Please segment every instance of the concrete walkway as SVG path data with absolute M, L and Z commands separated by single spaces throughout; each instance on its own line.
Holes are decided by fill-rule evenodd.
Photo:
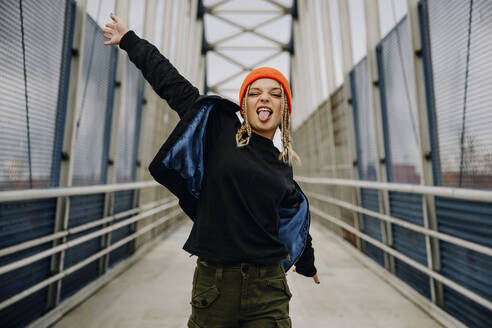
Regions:
M 355 259 L 340 246 L 338 241 L 317 222 L 313 220 L 310 230 L 313 240 L 320 284 L 316 285 L 312 279 L 300 275 L 290 270 L 287 275 L 290 288 L 293 294 L 290 304 L 290 313 L 294 328 L 313 327 L 388 327 L 392 328 L 415 327 L 423 328 L 441 327 L 438 323 Z M 196 260 L 195 256 L 191 257 L 181 249 L 191 229 L 191 221 L 189 220 L 132 267 L 68 314 L 57 323 L 54 327 L 100 327 L 111 328 L 139 327 L 143 328 L 158 327 L 180 328 L 185 327 L 191 310 L 190 305 L 192 278 Z

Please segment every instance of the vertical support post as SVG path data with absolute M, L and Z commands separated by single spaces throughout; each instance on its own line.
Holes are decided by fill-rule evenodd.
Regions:
M 314 150 L 315 158 L 314 166 L 315 170 L 314 174 L 318 177 L 321 173 L 321 169 L 324 164 L 323 157 L 324 147 L 323 139 L 321 135 L 321 131 L 322 129 L 320 116 L 322 115 L 323 108 L 323 103 L 322 78 L 321 74 L 325 74 L 320 69 L 316 69 L 321 63 L 321 57 L 318 49 L 312 47 L 312 52 L 311 50 L 313 64 L 315 68 L 313 71 L 315 83 L 314 88 L 315 93 L 313 118 L 314 120 L 313 132 L 315 136 L 315 143 L 312 145 Z M 308 26 L 306 27 L 311 40 L 318 40 L 322 37 L 318 33 L 317 25 L 318 17 L 316 13 L 317 9 L 314 0 L 309 0 L 306 8 L 310 18 Z M 314 186 L 316 189 L 325 189 L 320 186 Z M 308 60 L 308 58 L 304 58 L 304 60 Z
M 302 1 L 297 1 L 298 7 L 298 19 L 294 23 L 294 36 L 297 60 L 296 61 L 298 68 L 298 76 L 296 80 L 298 85 L 302 85 L 302 108 L 306 111 L 310 111 L 314 107 L 312 98 L 311 94 L 311 81 L 308 77 L 310 76 L 309 71 L 310 69 L 307 61 L 305 60 L 306 56 L 306 45 L 305 32 L 304 34 L 305 26 L 304 7 Z M 302 120 L 306 117 L 304 116 Z
M 199 89 L 201 94 L 205 93 L 204 92 L 203 84 L 204 80 L 204 67 L 202 64 L 203 55 L 202 54 L 202 39 L 204 31 L 204 24 L 203 13 L 199 14 L 197 8 L 196 23 L 196 31 L 194 37 L 194 45 L 195 47 L 193 52 L 196 56 L 193 63 L 193 72 L 192 79 L 195 86 Z M 201 0 L 199 0 L 195 6 L 201 6 Z
M 330 176 L 333 178 L 338 178 L 336 155 L 335 135 L 332 103 L 331 98 L 331 94 L 335 86 L 335 74 L 332 35 L 329 3 L 326 1 L 319 1 L 319 11 L 321 20 L 320 22 L 323 33 L 320 37 L 324 38 L 323 39 L 324 53 L 325 69 L 324 73 L 326 77 L 328 92 L 328 98 L 325 105 L 321 109 L 325 111 L 326 119 L 326 127 L 328 136 L 328 156 L 322 158 L 327 160 L 320 164 L 322 169 L 327 165 L 329 166 Z M 327 193 L 331 188 L 334 198 L 341 199 L 342 192 L 341 187 L 333 186 L 327 189 Z M 334 216 L 338 218 L 342 219 L 342 212 L 339 206 L 334 206 Z M 322 173 L 327 172 L 327 170 L 323 170 Z
M 304 1 L 298 1 L 299 20 L 300 36 L 298 40 L 301 46 L 300 60 L 304 66 L 303 70 L 304 82 L 306 86 L 306 94 L 309 106 L 307 108 L 309 112 L 312 112 L 316 105 L 315 101 L 316 97 L 315 84 L 312 79 L 313 76 L 312 71 L 312 63 L 307 59 L 311 52 L 309 48 L 308 35 L 308 30 L 309 22 L 307 19 L 306 14 L 308 14 Z
M 309 50 L 309 43 L 307 39 L 309 35 L 309 22 L 306 16 L 309 12 L 305 1 L 297 1 L 298 11 L 298 19 L 299 25 L 297 26 L 298 30 L 295 40 L 297 41 L 297 62 L 299 66 L 299 74 L 303 77 L 302 80 L 297 83 L 303 83 L 303 93 L 305 98 L 302 108 L 307 109 L 307 112 L 303 119 L 307 125 L 311 126 L 313 122 L 308 119 L 313 113 L 317 104 L 316 101 L 316 83 L 313 83 L 312 78 L 311 62 L 307 58 L 311 53 Z M 313 125 L 307 136 L 309 141 L 306 146 L 308 151 L 309 167 L 308 176 L 315 176 L 317 161 L 315 160 L 316 134 L 316 129 Z
M 151 140 L 154 129 L 155 122 L 154 117 L 157 104 L 157 95 L 147 82 L 144 86 L 144 93 L 143 97 L 141 125 L 146 128 L 141 128 L 138 148 L 136 181 L 148 180 L 150 177 L 147 170 L 148 162 L 152 157 L 153 154 L 149 150 L 148 140 Z M 145 10 L 145 21 L 143 37 L 150 42 L 154 39 L 154 27 L 156 24 L 157 0 L 147 0 Z M 135 208 L 154 199 L 146 192 L 141 190 L 136 190 L 134 196 Z M 138 248 L 148 240 L 152 232 L 148 232 L 135 240 L 135 247 Z M 153 219 L 149 218 L 136 223 L 136 229 L 139 230 L 149 223 Z
M 322 39 L 323 37 L 324 50 L 325 58 L 321 59 L 325 61 L 325 73 L 328 91 L 328 96 L 326 108 L 327 126 L 329 138 L 328 151 L 330 159 L 325 163 L 331 166 L 331 177 L 337 177 L 335 141 L 335 137 L 332 112 L 331 99 L 331 93 L 333 92 L 335 85 L 335 76 L 333 47 L 331 26 L 330 23 L 330 12 L 329 3 L 326 1 L 319 1 L 320 8 L 321 24 L 323 32 Z
M 333 46 L 332 35 L 330 12 L 329 1 L 319 0 L 321 20 L 321 24 L 323 33 L 321 37 L 324 39 L 324 50 L 325 58 L 322 59 L 325 61 L 325 65 L 326 73 L 325 71 L 326 79 L 327 83 L 328 93 L 331 94 L 335 88 L 335 72 Z
M 291 58 L 292 79 L 293 95 L 293 100 L 298 111 L 292 113 L 292 129 L 294 130 L 298 128 L 303 118 L 302 112 L 306 106 L 303 79 L 299 72 L 300 68 L 299 59 L 299 46 L 296 41 L 298 36 L 298 24 L 297 20 L 292 22 L 293 26 L 294 46 L 294 54 Z M 302 169 L 303 170 L 307 169 L 304 166 Z
M 183 67 L 183 57 L 185 50 L 183 45 L 186 41 L 184 38 L 184 17 L 186 12 L 186 8 L 187 4 L 186 1 L 178 1 L 177 3 L 178 7 L 178 11 L 176 19 L 178 20 L 176 35 L 175 55 L 174 59 L 175 65 L 180 72 L 182 71 Z
M 111 126 L 108 161 L 108 165 L 106 183 L 111 184 L 115 183 L 116 179 L 116 172 L 114 163 L 118 144 L 118 140 L 120 113 L 120 109 L 124 95 L 122 91 L 127 83 L 126 78 L 126 67 L 125 67 L 127 55 L 123 50 L 119 49 L 118 50 L 115 91 L 114 96 L 113 112 Z M 122 0 L 115 3 L 115 12 L 116 16 L 120 17 L 124 22 L 128 22 L 129 0 Z M 105 194 L 104 216 L 110 216 L 114 214 L 114 192 L 110 192 Z M 103 274 L 108 268 L 110 252 L 100 258 L 100 274 Z M 111 232 L 110 232 L 102 236 L 102 249 L 109 247 L 111 243 Z M 107 223 L 104 227 L 110 226 L 113 223 Z
M 321 61 L 319 52 L 318 47 L 312 47 L 312 44 L 322 37 L 318 35 L 317 22 L 317 18 L 315 5 L 314 0 L 308 0 L 306 7 L 306 11 L 309 15 L 309 20 L 306 29 L 311 39 L 311 46 L 310 57 L 304 57 L 303 60 L 311 62 L 315 69 L 313 70 L 314 76 L 310 77 L 315 80 L 314 87 L 315 96 L 314 101 L 314 108 L 317 108 L 323 100 L 322 83 L 321 74 L 323 73 L 319 68 L 318 70 Z M 301 12 L 301 15 L 305 14 Z
M 379 81 L 376 52 L 375 50 L 380 40 L 380 27 L 378 5 L 378 0 L 369 0 L 364 3 L 364 8 L 366 23 L 367 49 L 367 56 L 369 68 L 370 88 L 374 121 L 374 126 L 376 138 L 378 163 L 377 170 L 378 180 L 381 182 L 387 182 L 386 169 L 386 162 L 384 144 L 383 130 L 381 110 Z M 391 246 L 392 242 L 391 233 L 391 224 L 384 221 L 380 221 L 382 240 L 385 245 Z M 389 200 L 388 191 L 379 191 L 379 201 L 380 213 L 389 214 Z M 385 266 L 389 271 L 394 272 L 394 258 L 385 252 L 384 258 Z
M 161 41 L 162 49 L 161 53 L 176 67 L 175 59 L 178 58 L 177 54 L 179 50 L 178 37 L 173 38 L 177 31 L 173 29 L 175 21 L 178 20 L 177 26 L 179 29 L 179 16 L 174 15 L 175 11 L 178 13 L 182 0 L 166 0 L 164 10 L 164 19 L 161 34 L 162 39 Z M 175 123 L 174 119 L 178 114 L 173 113 L 166 101 L 155 95 L 155 97 L 157 104 L 155 111 L 154 121 L 157 123 L 152 140 L 153 144 L 153 151 L 157 152 L 166 136 L 172 128 Z M 154 196 L 154 200 L 159 200 L 171 194 L 167 189 L 158 187 L 159 188 L 155 188 Z M 162 227 L 152 229 L 151 237 L 154 237 L 158 235 L 162 228 Z M 156 220 L 160 217 L 154 214 L 152 221 Z M 174 52 L 171 51 L 172 46 L 174 46 Z M 174 39 L 174 45 L 171 43 Z
M 341 40 L 342 46 L 343 72 L 344 79 L 343 90 L 343 105 L 346 119 L 347 137 L 347 144 L 350 145 L 350 150 L 348 153 L 348 162 L 353 164 L 353 168 L 351 171 L 351 179 L 359 179 L 356 160 L 357 158 L 356 150 L 355 129 L 352 106 L 350 101 L 351 97 L 350 81 L 349 74 L 353 64 L 352 45 L 350 18 L 348 1 L 344 0 L 338 0 L 337 2 L 340 25 Z M 362 226 L 361 222 L 362 222 L 360 213 L 353 211 L 354 227 L 361 232 Z M 359 188 L 355 188 L 352 194 L 352 203 L 359 206 L 361 197 Z M 356 237 L 356 247 L 360 250 L 362 245 L 360 237 Z
M 193 83 L 200 91 L 200 93 L 203 93 L 203 88 L 199 86 L 203 83 L 203 78 L 201 78 L 202 74 L 201 60 L 203 55 L 201 53 L 201 48 L 202 50 L 201 44 L 202 44 L 201 40 L 203 32 L 203 19 L 199 19 L 196 26 L 195 43 L 194 53 L 196 57 L 193 62 L 192 79 Z
M 173 18 L 172 16 L 174 8 L 174 0 L 166 0 L 164 10 L 164 20 L 162 34 L 162 42 L 161 40 L 162 49 L 161 51 L 165 57 L 169 59 L 170 53 L 170 45 L 172 29 Z
M 419 18 L 419 0 L 407 0 L 409 29 L 411 44 L 410 50 L 412 51 L 411 64 L 415 76 L 414 85 L 415 94 L 410 95 L 416 99 L 416 105 L 419 128 L 419 133 L 421 161 L 423 172 L 423 178 L 421 184 L 433 186 L 433 176 L 431 156 L 431 147 L 426 100 L 427 96 L 425 88 L 425 84 L 423 55 L 426 46 L 424 41 L 421 37 L 421 21 Z M 427 265 L 429 269 L 439 272 L 440 266 L 439 241 L 426 235 L 425 237 L 427 261 Z M 434 196 L 430 196 L 424 195 L 422 200 L 424 213 L 424 227 L 437 231 L 437 220 L 435 210 Z M 439 306 L 443 307 L 443 297 L 442 284 L 430 277 L 429 279 L 432 301 Z
M 67 187 L 72 185 L 73 157 L 76 128 L 76 107 L 82 95 L 78 92 L 82 67 L 82 56 L 85 46 L 86 4 L 86 0 L 81 0 L 76 2 L 72 49 L 67 49 L 71 54 L 69 85 L 64 132 L 64 136 L 62 148 L 62 158 L 59 179 L 59 187 Z M 65 231 L 68 226 L 70 201 L 70 197 L 58 197 L 56 211 L 54 232 Z M 61 292 L 62 281 L 61 279 L 49 286 L 48 293 L 47 308 L 53 308 L 59 304 Z M 65 250 L 51 256 L 51 273 L 56 274 L 64 270 L 64 264 Z M 66 242 L 66 237 L 53 241 L 53 247 L 62 244 Z M 66 1 L 66 6 L 71 6 L 70 1 Z
M 205 36 L 204 17 L 204 9 L 203 0 L 198 0 L 196 6 L 197 4 L 197 10 L 196 21 L 197 25 L 195 37 L 195 48 L 194 52 L 196 56 L 194 63 L 194 73 L 193 80 L 195 85 L 199 90 L 201 94 L 205 94 L 205 69 L 204 56 L 207 54 L 202 54 L 202 47 L 204 40 Z
M 187 53 L 186 61 L 184 67 L 184 76 L 188 79 L 193 83 L 193 69 L 195 58 L 195 54 L 194 50 L 196 33 L 196 19 L 198 6 L 197 4 L 197 0 L 189 0 L 189 23 L 187 41 L 185 52 Z

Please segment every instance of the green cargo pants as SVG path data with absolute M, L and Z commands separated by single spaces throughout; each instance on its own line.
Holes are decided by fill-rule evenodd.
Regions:
M 280 262 L 273 265 L 264 266 L 248 263 L 242 263 L 232 266 L 210 263 L 197 258 L 197 263 L 194 273 L 191 299 L 192 311 L 188 321 L 188 327 L 195 328 L 222 328 L 239 327 L 243 328 L 252 327 L 256 328 L 271 327 L 291 327 L 291 320 L 289 316 L 289 302 L 292 296 L 287 281 L 285 272 Z

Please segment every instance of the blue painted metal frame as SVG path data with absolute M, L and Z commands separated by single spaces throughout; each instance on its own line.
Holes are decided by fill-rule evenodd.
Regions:
M 53 233 L 57 202 L 56 198 L 0 203 L 0 217 L 6 226 L 0 230 L 1 239 L 0 248 L 6 247 Z M 49 187 L 55 187 L 59 185 L 61 159 L 68 95 L 69 81 L 76 5 L 75 0 L 65 0 L 64 28 L 61 67 L 59 78 L 57 106 L 55 118 L 55 132 L 53 141 L 52 162 Z M 51 273 L 50 265 L 51 261 L 49 257 L 2 275 L 0 286 L 0 300 L 4 300 L 50 277 Z M 0 311 L 0 320 L 2 327 L 17 327 L 26 325 L 43 315 L 47 312 L 48 287 L 46 287 Z M 50 248 L 53 244 L 50 242 L 0 258 L 0 264 L 3 265 L 33 255 Z
M 105 137 L 103 156 L 101 174 L 101 183 L 107 183 L 107 176 L 109 164 L 109 158 L 110 140 L 112 120 L 114 101 L 114 96 L 116 85 L 116 79 L 118 56 L 118 49 L 113 46 L 112 51 L 111 60 L 112 68 L 109 72 L 113 87 L 108 89 L 107 107 L 106 118 L 105 130 L 104 139 Z
M 392 181 L 391 153 L 389 133 L 388 117 L 387 112 L 387 104 L 385 92 L 385 84 L 384 71 L 382 49 L 384 40 L 391 34 L 392 30 L 387 35 L 384 39 L 380 41 L 376 47 L 376 54 L 379 84 L 379 89 L 381 109 L 382 119 L 383 139 L 385 154 L 385 163 L 387 174 L 387 181 Z M 395 28 L 399 27 L 397 24 Z
M 430 36 L 428 27 L 429 23 L 427 12 L 427 0 L 421 0 L 418 5 L 421 43 L 422 47 L 422 56 L 424 71 L 424 78 L 426 93 L 426 100 L 428 121 L 431 149 L 431 156 L 433 171 L 433 179 L 434 185 L 441 185 L 440 162 L 438 136 L 436 132 L 437 130 L 437 122 L 435 110 L 435 102 L 434 89 L 432 81 L 433 71 L 431 57 Z
M 133 208 L 134 194 L 135 194 L 133 190 L 128 190 L 124 191 L 120 191 L 115 193 L 114 198 L 114 213 L 116 214 Z M 134 250 L 134 242 L 129 242 L 114 250 L 109 253 L 109 267 L 112 267 L 132 254 Z M 119 229 L 115 230 L 111 233 L 111 245 L 118 241 L 128 236 L 132 233 L 132 229 L 131 225 L 127 225 Z M 129 215 L 114 221 L 114 223 L 120 222 L 129 218 Z
M 360 145 L 359 141 L 360 137 L 358 126 L 359 120 L 357 108 L 358 108 L 356 93 L 354 71 L 352 69 L 349 73 L 351 92 L 352 96 L 351 99 L 352 107 L 352 111 L 354 123 L 355 143 L 357 167 L 359 178 L 362 177 L 362 170 L 360 166 Z
M 491 203 L 435 197 L 436 215 L 439 231 L 471 241 L 483 244 L 492 247 L 492 223 L 490 219 L 492 215 L 492 207 Z M 440 240 L 439 245 L 441 269 L 440 273 L 488 299 L 492 299 L 492 261 L 486 256 Z M 425 82 L 427 111 L 429 123 L 431 147 L 431 157 L 433 166 L 434 184 L 438 186 L 442 184 L 436 112 L 433 78 L 433 73 L 431 47 L 428 0 L 421 0 L 418 6 Z M 444 303 L 444 310 L 470 327 L 489 327 L 492 320 L 492 312 L 461 294 L 444 285 L 443 289 Z
M 105 194 L 94 194 L 88 195 L 75 196 L 70 198 L 70 207 L 69 212 L 70 214 L 68 228 L 73 228 L 91 222 L 95 221 L 104 217 L 104 212 Z M 99 261 L 93 261 L 93 262 L 69 275 L 63 278 L 61 292 L 61 300 L 63 301 L 99 276 Z M 101 237 L 98 237 L 76 246 L 69 249 L 65 252 L 64 261 L 64 270 L 85 259 L 101 250 Z M 99 226 L 93 228 L 68 237 L 67 240 L 75 239 L 98 230 L 101 227 Z
M 386 95 L 386 75 L 384 63 L 383 48 L 388 39 L 392 37 L 393 33 L 398 33 L 398 29 L 406 20 L 408 16 L 404 16 L 394 27 L 378 44 L 376 48 L 376 53 L 379 81 L 379 89 L 381 106 L 384 144 L 386 161 L 385 162 L 387 173 L 387 181 L 393 182 L 392 167 L 392 159 L 391 155 L 388 110 Z M 409 222 L 423 226 L 422 196 L 413 194 L 389 191 L 389 195 L 390 215 Z M 427 266 L 427 259 L 425 239 L 424 235 L 404 228 L 397 225 L 392 225 L 393 245 L 394 249 Z M 395 258 L 395 274 L 404 281 L 428 299 L 431 297 L 429 276 L 401 261 Z
M 141 131 L 142 115 L 142 111 L 144 100 L 144 93 L 145 81 L 143 77 L 140 72 L 139 97 L 139 99 L 137 109 L 137 117 L 135 137 L 136 141 L 135 140 L 136 145 L 134 154 L 135 164 L 138 159 L 138 155 L 140 143 Z M 135 165 L 133 169 L 132 176 L 132 181 L 136 180 L 137 165 Z
M 137 163 L 139 148 L 139 143 L 141 130 L 142 112 L 145 81 L 140 71 L 138 71 L 138 83 L 136 117 L 135 140 L 135 144 L 132 162 L 133 162 L 131 177 L 132 181 L 136 180 Z M 116 192 L 114 196 L 114 213 L 118 213 L 127 210 L 132 209 L 134 205 L 134 198 L 136 194 L 133 190 Z M 135 249 L 134 240 L 109 253 L 109 267 L 113 266 L 133 253 Z M 112 244 L 128 236 L 135 231 L 135 223 L 116 230 L 111 233 L 111 244 Z M 115 223 L 128 219 L 128 216 L 115 221 Z
M 364 232 L 371 237 L 376 239 L 381 242 L 383 242 L 382 236 L 381 225 L 381 221 L 378 219 L 368 215 L 363 214 L 363 232 Z M 361 203 L 362 207 L 376 212 L 380 212 L 379 201 L 379 190 L 361 188 Z M 363 241 L 364 249 L 367 255 L 376 261 L 380 265 L 384 267 L 384 252 L 379 248 L 370 243 Z
M 459 200 L 450 198 L 436 197 L 435 202 L 439 231 L 451 235 L 487 246 L 492 248 L 492 223 L 490 219 L 492 211 L 492 203 L 487 203 L 475 201 Z M 492 300 L 492 261 L 490 257 L 443 241 L 439 241 L 439 247 L 441 268 L 440 273 L 487 299 Z M 471 327 L 489 327 L 492 320 L 492 312 L 450 288 L 443 285 L 444 309 L 452 315 Z
M 104 194 L 96 194 L 71 197 L 68 225 L 69 228 L 100 219 L 104 216 Z M 109 78 L 113 87 L 107 90 L 106 112 L 104 128 L 104 145 L 100 183 L 106 183 L 108 167 L 109 148 L 111 129 L 115 87 L 116 81 L 117 53 L 117 47 L 111 48 Z M 99 261 L 95 261 L 63 278 L 61 288 L 61 301 L 65 300 L 98 277 L 99 277 Z M 68 268 L 101 250 L 101 238 L 96 238 L 67 250 L 64 259 L 64 268 Z M 96 231 L 100 227 L 96 227 L 69 237 L 68 240 L 80 237 Z M 94 24 L 98 24 L 86 13 L 86 18 Z
M 0 249 L 24 242 L 53 233 L 57 199 L 49 198 L 50 199 L 31 200 L 0 203 Z M 46 258 L 2 275 L 0 281 L 0 301 L 4 301 L 10 297 L 50 277 L 51 273 L 50 266 L 51 258 Z M 33 294 L 19 301 L 0 311 L 0 322 L 2 327 L 15 327 L 24 326 L 46 313 L 47 286 Z M 0 262 L 2 266 L 49 249 L 53 244 L 50 242 L 9 255 L 1 257 Z
M 349 73 L 350 80 L 353 117 L 354 121 L 355 143 L 357 162 L 357 168 L 360 180 L 363 175 L 360 158 L 361 150 L 360 141 L 358 104 L 357 97 L 357 92 L 355 84 L 355 67 L 362 63 L 364 59 L 360 60 Z M 370 189 L 360 188 L 361 198 L 361 203 L 362 207 L 378 212 L 379 212 L 379 191 Z M 363 228 L 362 230 L 370 236 L 382 242 L 382 239 L 380 225 L 380 221 L 373 217 L 362 214 Z M 362 240 L 363 249 L 366 254 L 382 266 L 384 266 L 384 252 L 375 246 Z
M 68 97 L 69 83 L 71 67 L 72 50 L 76 8 L 76 0 L 68 0 L 66 4 L 65 31 L 66 29 L 63 52 L 60 75 L 60 83 L 59 85 L 57 110 L 53 152 L 52 162 L 51 181 L 50 185 L 54 187 L 59 185 L 61 162 L 61 158 L 63 142 Z

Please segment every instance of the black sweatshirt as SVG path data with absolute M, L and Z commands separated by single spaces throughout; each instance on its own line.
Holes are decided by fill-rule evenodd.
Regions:
M 192 229 L 183 249 L 207 260 L 224 263 L 248 262 L 262 264 L 270 264 L 287 257 L 288 253 L 287 247 L 278 239 L 279 218 L 278 207 L 294 207 L 302 198 L 294 185 L 292 167 L 278 159 L 279 151 L 269 139 L 253 132 L 248 145 L 240 148 L 236 147 L 235 135 L 241 124 L 239 118 L 232 111 L 212 110 L 208 119 L 205 136 L 204 173 L 196 215 Z M 170 106 L 182 118 L 184 114 L 200 96 L 198 90 L 190 84 L 154 46 L 130 30 L 121 40 L 119 46 L 128 53 L 129 58 L 142 72 L 145 78 L 160 97 L 166 100 Z M 304 251 L 295 265 L 297 272 L 309 277 L 315 275 L 314 252 L 311 242 L 311 236 L 308 234 Z M 239 111 L 240 107 L 230 102 L 223 101 L 220 105 L 225 106 L 235 105 Z

